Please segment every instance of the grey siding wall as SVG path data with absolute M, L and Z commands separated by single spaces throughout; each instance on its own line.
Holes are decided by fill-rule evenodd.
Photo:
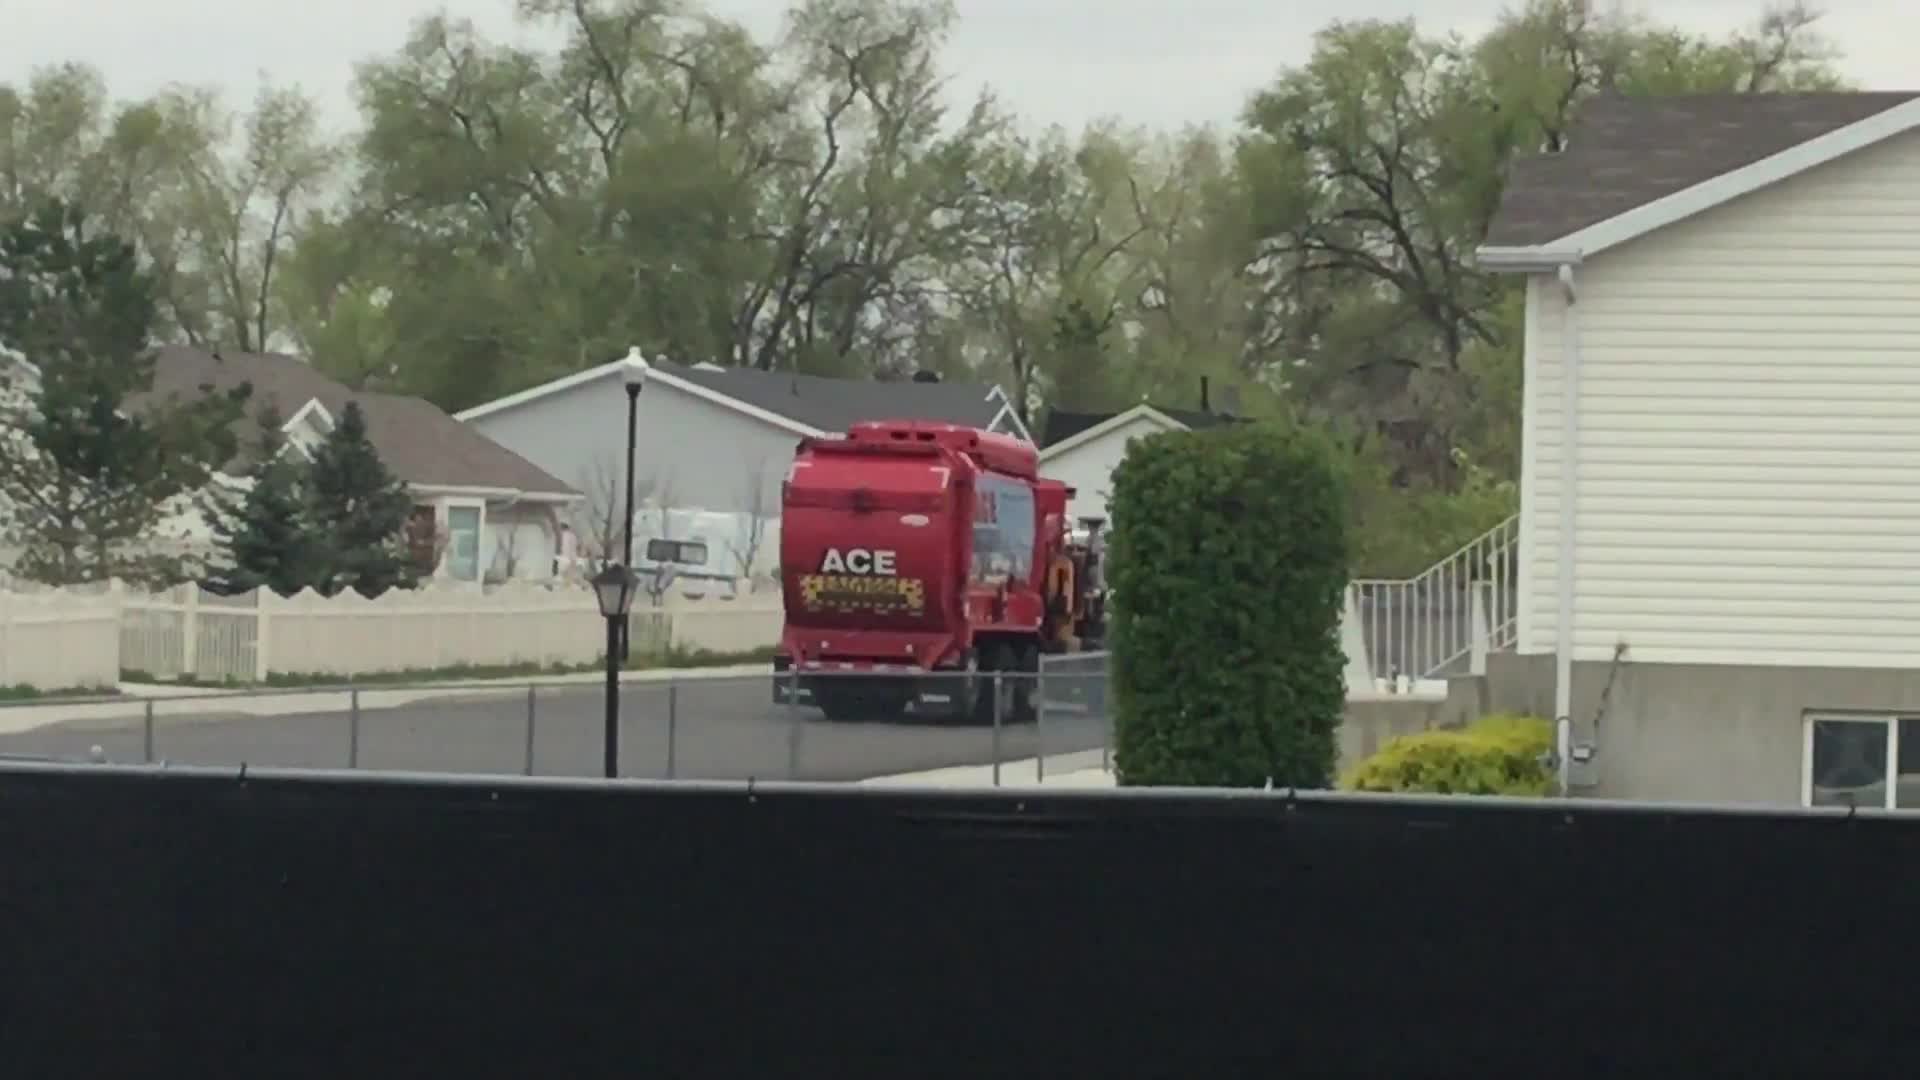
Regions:
M 671 508 L 777 514 L 780 488 L 800 436 L 657 383 L 641 394 L 634 470 L 640 499 L 659 494 Z M 604 500 L 609 483 L 619 485 L 626 426 L 626 398 L 620 384 L 611 375 L 518 407 L 470 421 L 477 429 L 589 495 L 588 503 Z

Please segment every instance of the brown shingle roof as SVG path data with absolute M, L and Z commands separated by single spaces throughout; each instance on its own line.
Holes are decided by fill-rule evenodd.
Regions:
M 576 490 L 422 398 L 361 392 L 355 395 L 367 419 L 369 437 L 392 472 L 414 484 L 505 488 L 529 493 L 576 494 Z
M 1563 152 L 1520 158 L 1511 165 L 1503 197 L 1483 242 L 1492 247 L 1547 245 L 1573 233 L 1920 97 L 1920 92 L 1811 92 L 1770 94 L 1711 94 L 1656 97 L 1597 96 L 1581 107 Z
M 196 398 L 204 385 L 223 390 L 247 382 L 253 386 L 249 409 L 255 415 L 270 404 L 286 419 L 310 402 L 317 399 L 337 420 L 349 401 L 357 401 L 366 419 L 369 439 L 394 475 L 411 484 L 495 488 L 542 494 L 579 494 L 576 490 L 423 399 L 348 389 L 294 356 L 224 352 L 217 355 L 200 349 L 173 346 L 158 350 L 152 390 L 128 402 L 137 407 L 141 399 Z M 257 434 L 251 417 L 236 428 L 243 447 L 252 447 Z M 245 453 L 228 467 L 236 472 L 245 467 Z

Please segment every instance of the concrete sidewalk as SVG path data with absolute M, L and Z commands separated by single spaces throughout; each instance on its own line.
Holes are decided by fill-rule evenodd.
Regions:
M 156 717 L 193 716 L 213 712 L 223 715 L 279 716 L 344 712 L 352 708 L 353 690 L 343 686 L 311 690 L 293 688 L 264 690 L 188 687 L 157 684 L 122 683 L 120 697 L 0 705 L 0 735 L 20 733 L 55 724 L 70 723 L 114 728 L 143 718 L 150 703 Z M 392 708 L 420 701 L 499 694 L 531 687 L 594 687 L 604 683 L 604 672 L 484 679 L 438 685 L 427 683 L 409 686 L 369 685 L 358 690 L 359 707 L 368 710 Z M 769 662 L 733 666 L 631 671 L 622 673 L 622 685 L 772 676 Z
M 1057 755 L 1048 755 L 1043 775 L 1036 758 L 1001 763 L 1000 768 L 1000 788 L 1109 788 L 1115 786 L 1115 776 L 1101 765 L 1102 753 L 1098 750 Z M 994 784 L 993 766 L 985 765 L 959 767 L 873 778 L 861 782 L 869 786 L 947 788 L 951 789 L 992 788 Z

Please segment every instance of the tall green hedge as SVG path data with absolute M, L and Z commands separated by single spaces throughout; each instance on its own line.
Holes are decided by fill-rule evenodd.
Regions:
M 1338 637 L 1348 561 L 1345 480 L 1332 444 L 1309 429 L 1271 423 L 1157 435 L 1134 442 L 1112 477 L 1109 579 L 1117 774 L 1124 785 L 1325 787 L 1331 784 L 1344 697 L 1344 653 Z

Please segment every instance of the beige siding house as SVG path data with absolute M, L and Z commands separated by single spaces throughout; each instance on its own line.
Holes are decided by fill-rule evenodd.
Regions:
M 1526 275 L 1525 389 L 1516 662 L 1493 669 L 1563 720 L 1569 782 L 1596 793 L 1632 797 L 1893 804 L 1903 773 L 1920 774 L 1920 724 L 1898 719 L 1920 711 L 1920 421 L 1920 102 L 1908 93 L 1600 99 L 1588 106 L 1564 151 L 1520 163 L 1479 258 L 1484 267 Z
M 299 358 L 281 354 L 218 352 L 170 345 L 156 352 L 152 388 L 143 398 L 193 397 L 208 390 L 250 385 L 250 414 L 272 406 L 280 417 L 292 452 L 311 453 L 332 429 L 349 402 L 357 403 L 365 419 L 368 439 L 393 475 L 407 486 L 414 500 L 415 538 L 440 581 L 478 585 L 512 578 L 537 580 L 551 577 L 566 515 L 583 494 L 421 398 L 349 389 Z M 226 470 L 235 475 L 244 472 L 257 441 L 257 420 L 251 415 L 235 426 L 242 453 Z M 197 513 L 189 510 L 178 517 L 191 543 L 206 543 L 211 539 Z

